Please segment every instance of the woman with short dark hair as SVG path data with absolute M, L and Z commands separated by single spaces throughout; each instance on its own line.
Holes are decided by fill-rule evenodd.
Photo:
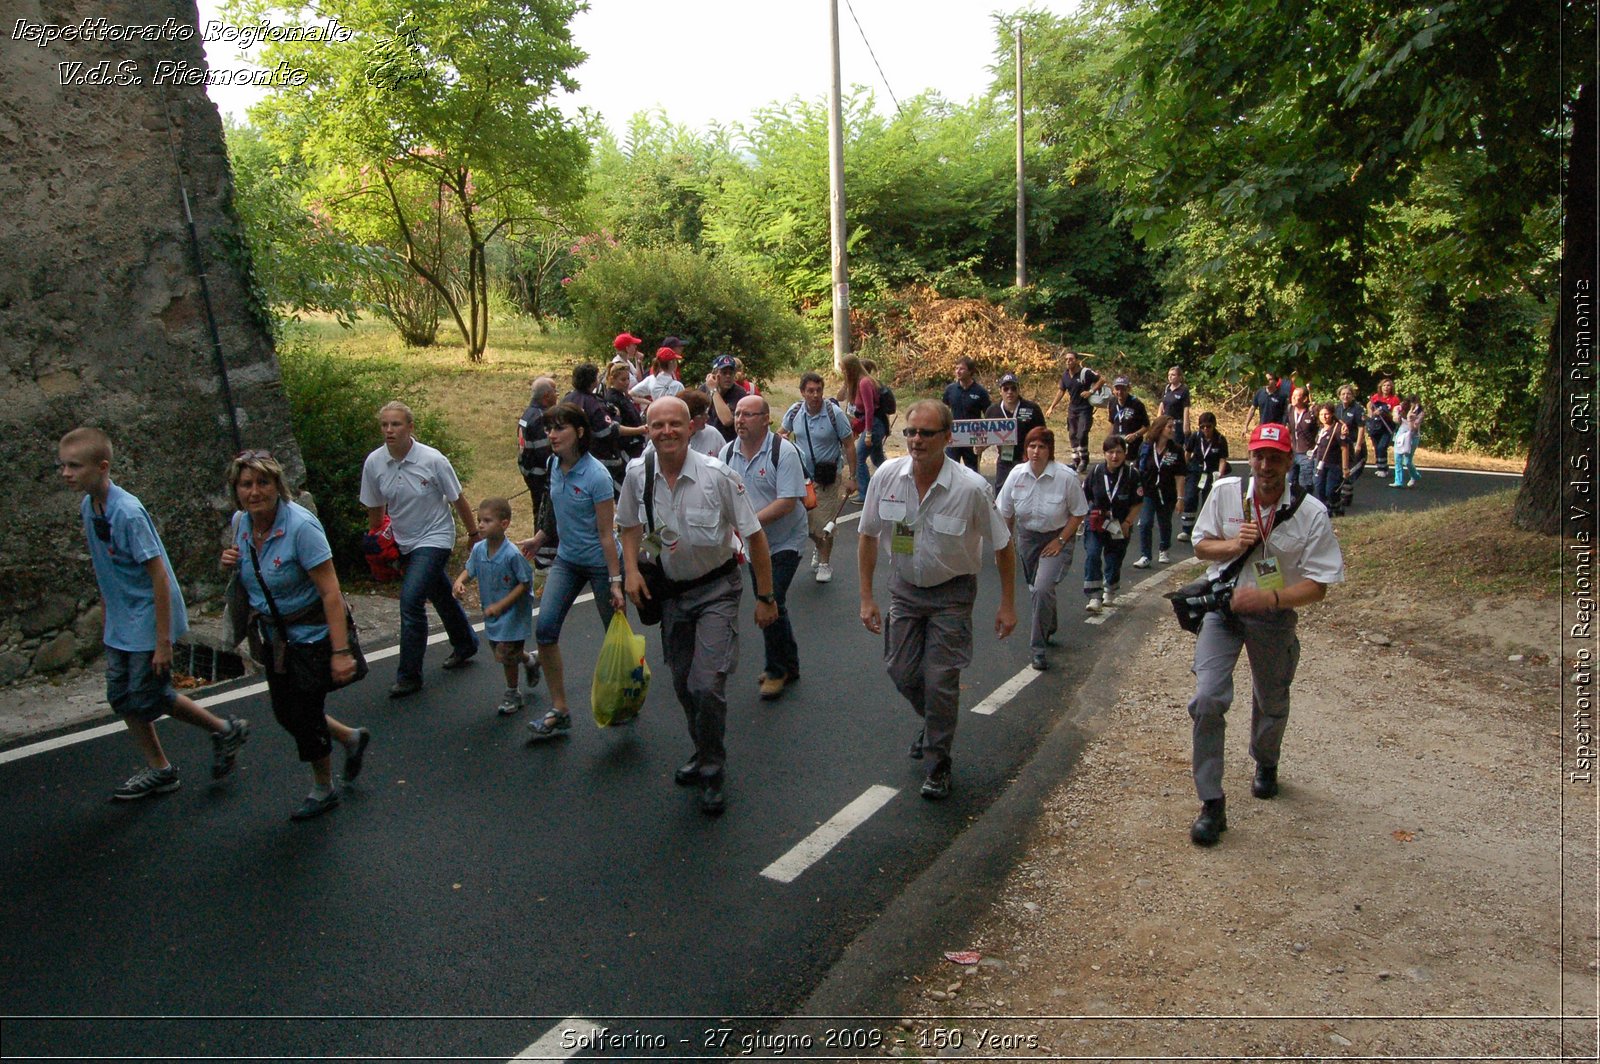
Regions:
M 1130 541 L 1130 535 L 1138 520 L 1143 502 L 1143 492 L 1138 474 L 1127 463 L 1127 444 L 1120 435 L 1106 436 L 1102 446 L 1104 459 L 1093 467 L 1084 486 L 1090 508 L 1085 536 L 1086 558 L 1084 592 L 1087 597 L 1086 609 L 1093 614 L 1114 605 L 1122 566 Z

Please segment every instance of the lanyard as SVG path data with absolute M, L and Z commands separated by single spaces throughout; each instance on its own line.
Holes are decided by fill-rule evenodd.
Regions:
M 1119 473 L 1115 486 L 1112 485 L 1108 471 L 1103 474 L 1103 479 L 1107 493 L 1108 499 L 1108 507 L 1114 506 L 1117 500 L 1117 495 L 1120 491 L 1120 487 L 1127 471 L 1125 466 Z

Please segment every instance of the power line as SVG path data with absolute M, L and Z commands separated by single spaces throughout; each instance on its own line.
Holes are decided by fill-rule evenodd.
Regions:
M 888 93 L 897 110 L 897 114 L 903 115 L 903 111 L 889 83 L 881 65 L 878 60 L 850 0 L 845 0 L 848 9 L 873 62 L 877 69 Z

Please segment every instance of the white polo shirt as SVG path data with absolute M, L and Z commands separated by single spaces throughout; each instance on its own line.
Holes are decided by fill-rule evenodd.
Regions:
M 871 478 L 858 525 L 861 533 L 878 537 L 881 551 L 888 554 L 891 571 L 915 586 L 932 587 L 959 576 L 978 574 L 983 564 L 983 541 L 987 539 L 994 551 L 1004 548 L 1010 541 L 1010 532 L 994 505 L 989 484 L 981 474 L 947 458 L 929 492 L 919 501 L 909 455 L 888 460 Z M 896 553 L 892 547 L 896 531 L 909 531 L 913 536 L 911 554 Z
M 1268 556 L 1278 559 L 1286 588 L 1306 578 L 1327 586 L 1344 580 L 1344 565 L 1341 551 L 1325 506 L 1313 496 L 1306 496 L 1288 522 L 1279 521 L 1274 524 L 1264 547 L 1258 547 L 1250 557 L 1253 562 Z M 1217 481 L 1196 519 L 1192 534 L 1195 543 L 1205 539 L 1231 539 L 1237 536 L 1244 521 L 1240 490 L 1241 477 L 1228 477 Z M 1238 577 L 1237 587 L 1255 587 L 1254 565 L 1246 564 Z M 1209 564 L 1208 576 L 1215 580 L 1233 559 Z M 1278 509 L 1287 509 L 1289 496 L 1287 487 Z M 1253 477 L 1248 484 L 1248 497 L 1253 500 L 1255 488 Z M 1253 501 L 1249 507 L 1253 516 L 1255 508 Z
M 360 502 L 367 507 L 386 506 L 397 545 L 404 553 L 420 547 L 453 548 L 457 536 L 450 506 L 461 494 L 461 486 L 451 463 L 440 451 L 414 439 L 404 459 L 391 458 L 386 446 L 380 446 L 367 456 L 362 470 Z
M 668 372 L 660 372 L 649 375 L 629 388 L 629 395 L 647 403 L 660 398 L 677 395 L 684 390 L 684 386 Z
M 744 485 L 736 473 L 717 459 L 691 450 L 686 455 L 683 470 L 675 486 L 669 489 L 666 476 L 657 467 L 653 491 L 655 527 L 662 537 L 661 563 L 667 576 L 675 581 L 687 581 L 706 574 L 735 555 L 734 532 L 747 539 L 762 528 Z M 641 458 L 628 463 L 615 513 L 619 527 L 628 528 L 647 525 L 644 498 L 645 461 Z
M 997 510 L 1004 519 L 1015 519 L 1020 528 L 1034 532 L 1048 532 L 1064 529 L 1070 516 L 1082 516 L 1088 513 L 1089 505 L 1077 474 L 1062 463 L 1052 461 L 1047 463 L 1042 474 L 1035 476 L 1030 463 L 1024 462 L 1011 470 L 997 497 Z
M 766 525 L 769 550 L 773 555 L 783 551 L 801 551 L 807 541 L 808 521 L 804 506 L 797 501 L 805 498 L 805 477 L 799 452 L 796 445 L 769 431 L 753 459 L 746 462 L 741 443 L 737 438 L 726 445 L 719 457 L 740 476 L 748 492 L 751 505 L 758 512 L 780 498 L 796 499 L 797 503 L 790 512 Z

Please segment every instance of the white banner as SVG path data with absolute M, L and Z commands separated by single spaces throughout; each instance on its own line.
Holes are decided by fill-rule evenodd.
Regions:
M 951 446 L 981 448 L 998 445 L 1013 446 L 1017 444 L 1017 422 L 1015 418 L 957 420 L 953 423 Z

